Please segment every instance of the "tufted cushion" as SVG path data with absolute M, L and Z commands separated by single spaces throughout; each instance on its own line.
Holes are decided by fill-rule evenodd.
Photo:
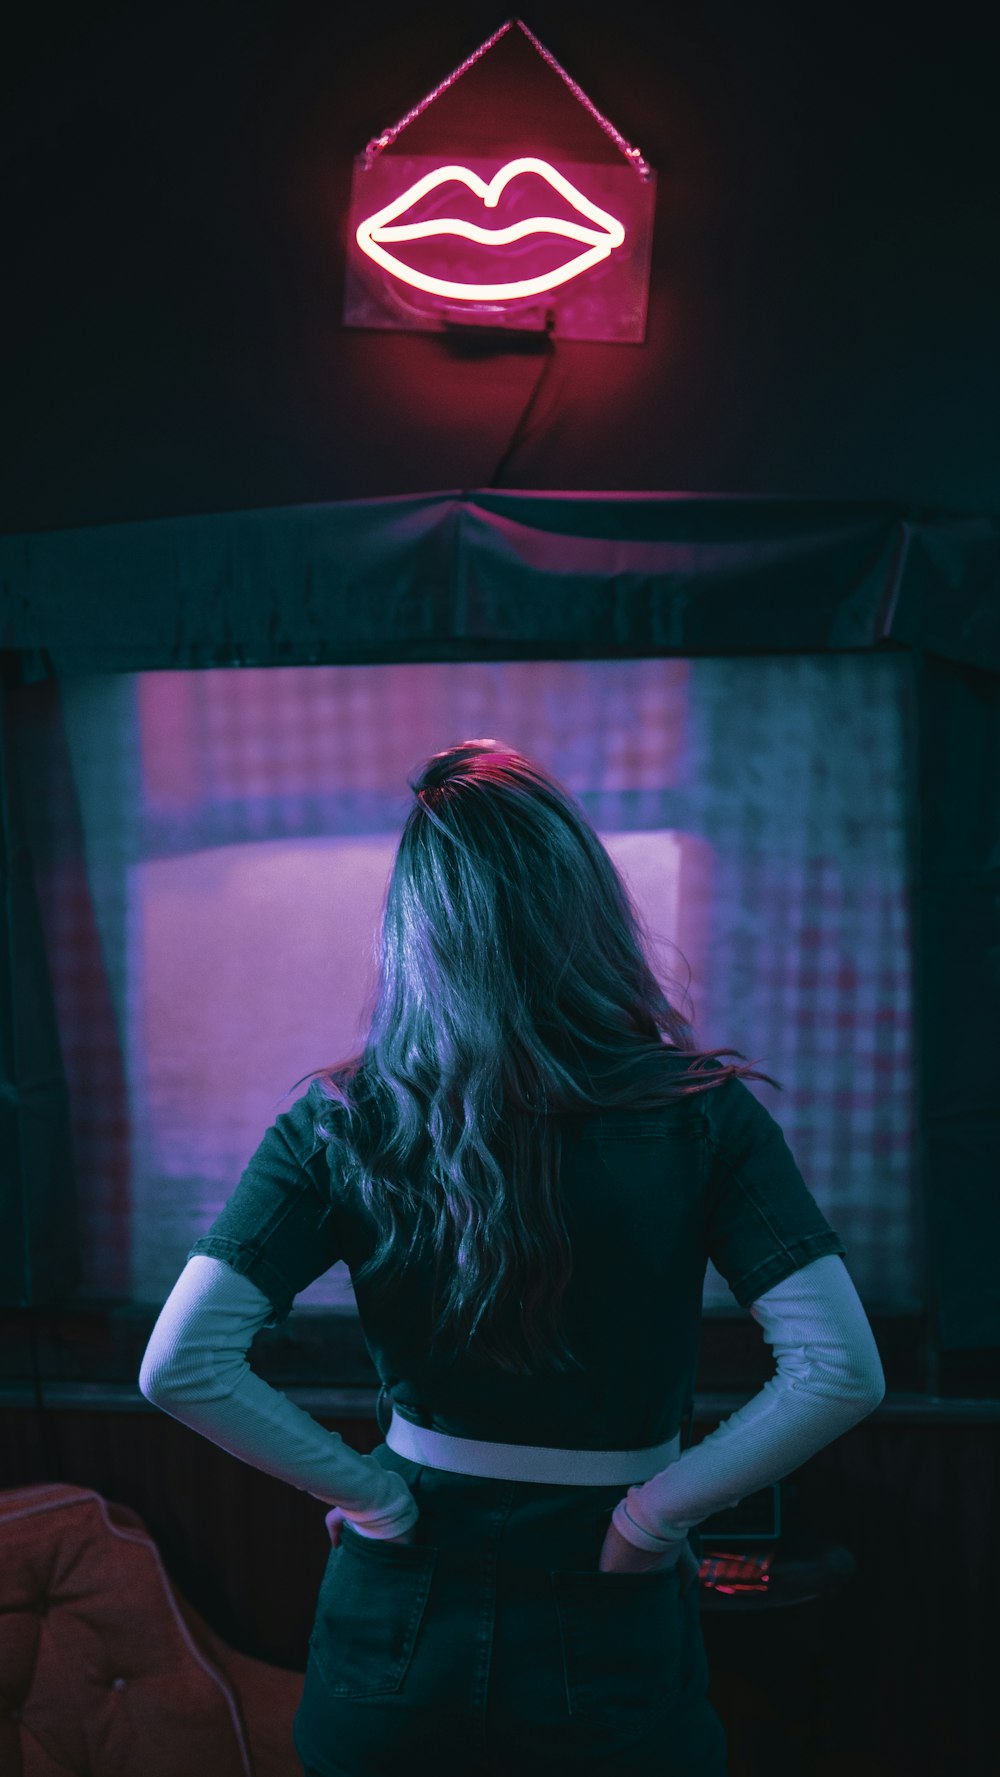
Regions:
M 6 1777 L 90 1777 L 111 1772 L 117 1777 L 176 1777 L 179 1772 L 217 1777 L 302 1777 L 292 1738 L 293 1718 L 302 1694 L 305 1675 L 268 1665 L 231 1649 L 171 1585 L 157 1547 L 137 1513 L 88 1489 L 58 1483 L 0 1491 L 0 1769 Z

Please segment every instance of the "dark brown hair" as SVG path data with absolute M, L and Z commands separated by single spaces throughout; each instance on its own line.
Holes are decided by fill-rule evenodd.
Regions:
M 408 783 L 416 798 L 401 834 L 375 942 L 376 980 L 363 1013 L 369 1031 L 361 1053 L 316 1073 L 331 1110 L 316 1119 L 317 1134 L 334 1147 L 339 1188 L 356 1187 L 379 1229 L 378 1244 L 356 1278 L 382 1274 L 385 1288 L 421 1238 L 434 1250 L 439 1311 L 434 1334 L 474 1349 L 483 1362 L 517 1375 L 580 1366 L 565 1340 L 559 1309 L 572 1275 L 572 1256 L 559 1199 L 561 1143 L 554 1116 L 605 1107 L 655 1107 L 744 1076 L 779 1084 L 749 1065 L 722 1064 L 714 1058 L 741 1050 L 697 1050 L 691 1027 L 670 1004 L 648 961 L 649 933 L 611 858 L 581 807 L 563 786 L 526 757 L 493 739 L 475 739 L 434 755 Z M 689 1055 L 687 1068 L 634 1065 L 665 1051 Z

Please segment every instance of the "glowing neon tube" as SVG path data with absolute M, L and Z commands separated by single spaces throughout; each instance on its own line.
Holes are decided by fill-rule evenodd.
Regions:
M 619 221 L 585 197 L 574 185 L 547 162 L 534 157 L 522 157 L 506 163 L 488 183 L 464 166 L 450 165 L 435 169 L 358 225 L 355 238 L 360 249 L 398 279 L 428 293 L 461 300 L 492 301 L 536 295 L 561 285 L 603 260 L 625 241 L 625 229 Z M 498 248 L 536 233 L 555 234 L 587 245 L 587 250 L 543 275 L 505 283 L 467 284 L 430 276 L 411 268 L 386 250 L 384 244 L 451 234 Z M 395 220 L 420 198 L 447 181 L 459 181 L 480 197 L 487 208 L 495 208 L 507 184 L 521 173 L 539 173 L 591 226 L 562 218 L 536 216 L 500 229 L 490 229 L 452 217 L 394 226 Z

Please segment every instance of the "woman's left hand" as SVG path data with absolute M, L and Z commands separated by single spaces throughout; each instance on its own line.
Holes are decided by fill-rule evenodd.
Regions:
M 347 1516 L 341 1508 L 335 1506 L 326 1514 L 325 1519 L 331 1543 L 334 1548 L 338 1547 L 341 1537 L 341 1527 Z M 415 1544 L 415 1526 L 411 1526 L 408 1530 L 394 1537 L 378 1539 L 386 1542 Z

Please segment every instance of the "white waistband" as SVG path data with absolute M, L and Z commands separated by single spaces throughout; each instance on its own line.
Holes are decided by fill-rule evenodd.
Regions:
M 680 1453 L 680 1431 L 664 1444 L 639 1450 L 580 1450 L 483 1441 L 454 1436 L 413 1424 L 393 1410 L 384 1442 L 398 1454 L 420 1464 L 472 1476 L 567 1485 L 620 1485 L 648 1480 L 675 1461 Z

